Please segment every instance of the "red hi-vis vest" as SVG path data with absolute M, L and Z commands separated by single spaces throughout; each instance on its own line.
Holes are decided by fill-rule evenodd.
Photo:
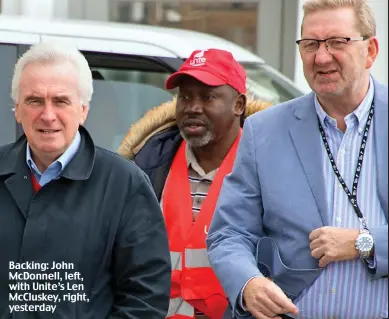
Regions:
M 195 319 L 195 309 L 201 312 L 211 319 L 221 319 L 227 307 L 227 298 L 210 265 L 208 259 L 205 241 L 225 174 L 231 173 L 241 134 L 241 131 L 220 166 L 212 183 L 195 222 L 193 222 L 192 201 L 187 163 L 185 154 L 186 142 L 182 142 L 173 160 L 169 175 L 165 185 L 162 202 L 165 221 L 168 235 L 172 266 L 172 282 L 168 314 L 166 318 L 173 319 Z

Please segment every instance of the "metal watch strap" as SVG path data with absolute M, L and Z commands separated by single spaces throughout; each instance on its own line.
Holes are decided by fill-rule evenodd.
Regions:
M 359 251 L 358 249 L 359 254 L 359 258 L 361 259 L 365 259 L 369 258 L 370 254 L 370 252 Z

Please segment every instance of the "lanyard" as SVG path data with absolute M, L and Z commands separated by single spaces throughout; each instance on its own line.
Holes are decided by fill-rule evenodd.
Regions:
M 324 130 L 318 117 L 319 128 L 321 136 L 333 170 L 349 199 L 364 229 L 368 230 L 366 222 L 362 213 L 357 203 L 357 189 L 361 170 L 365 151 L 368 135 L 373 117 L 374 111 L 374 106 L 372 102 L 369 112 L 363 135 L 358 157 L 357 165 L 352 188 L 352 194 L 346 185 L 345 182 L 339 172 L 329 146 Z

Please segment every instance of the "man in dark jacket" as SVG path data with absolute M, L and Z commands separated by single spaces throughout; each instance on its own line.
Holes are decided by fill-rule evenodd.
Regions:
M 137 166 L 115 154 L 95 146 L 91 137 L 82 125 L 86 119 L 93 90 L 91 73 L 84 57 L 76 49 L 48 43 L 35 45 L 17 62 L 12 87 L 12 94 L 16 104 L 15 113 L 16 120 L 22 125 L 25 133 L 16 143 L 0 147 L 0 318 L 31 319 L 35 318 L 78 319 L 130 318 L 135 319 L 163 319 L 168 311 L 171 274 L 171 268 L 166 230 L 160 208 L 147 177 Z
M 167 89 L 179 88 L 177 100 L 163 105 L 151 111 L 132 127 L 129 134 L 120 146 L 119 153 L 129 159 L 133 159 L 149 176 L 162 207 L 167 227 L 173 269 L 170 307 L 167 318 L 174 319 L 220 319 L 227 306 L 227 300 L 208 262 L 205 244 L 205 238 L 224 176 L 231 171 L 240 137 L 242 119 L 245 113 L 254 112 L 266 106 L 263 102 L 251 103 L 246 107 L 246 74 L 244 69 L 233 57 L 231 53 L 223 50 L 210 49 L 194 51 L 178 72 L 173 74 L 166 82 Z

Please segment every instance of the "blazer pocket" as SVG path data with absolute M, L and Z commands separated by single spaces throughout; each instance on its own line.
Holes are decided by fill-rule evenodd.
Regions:
M 293 300 L 297 298 L 304 289 L 310 287 L 314 281 L 318 278 L 322 270 L 321 268 L 307 269 L 293 269 L 286 266 L 282 261 L 277 244 L 271 237 L 263 237 L 257 242 L 256 258 L 259 269 L 263 275 L 272 279 L 284 292 L 287 296 Z

